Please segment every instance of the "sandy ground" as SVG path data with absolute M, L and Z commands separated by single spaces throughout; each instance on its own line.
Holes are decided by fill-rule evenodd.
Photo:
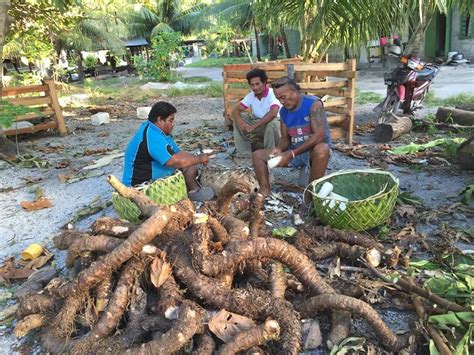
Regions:
M 123 105 L 118 114 L 111 114 L 112 122 L 99 127 L 92 126 L 89 119 L 90 113 L 87 109 L 71 111 L 66 110 L 67 125 L 71 133 L 65 137 L 60 137 L 54 134 L 45 134 L 25 137 L 20 143 L 51 164 L 51 168 L 45 169 L 11 167 L 3 164 L 0 173 L 0 190 L 12 187 L 13 191 L 0 193 L 0 259 L 10 256 L 17 256 L 29 243 L 40 242 L 56 254 L 56 261 L 59 268 L 64 266 L 61 254 L 52 246 L 52 238 L 71 218 L 78 209 L 89 205 L 98 198 L 105 202 L 110 200 L 111 190 L 105 178 L 109 173 L 121 177 L 123 158 L 114 159 L 109 165 L 94 170 L 102 175 L 67 184 L 59 181 L 58 176 L 74 169 L 79 170 L 105 155 L 83 155 L 86 149 L 96 148 L 123 151 L 130 137 L 142 122 L 135 118 L 135 107 L 131 105 Z M 449 203 L 449 199 L 456 200 L 459 192 L 473 176 L 454 165 L 450 168 L 442 168 L 423 166 L 415 169 L 400 165 L 389 165 L 387 169 L 399 177 L 402 191 L 409 191 L 421 198 L 425 205 L 433 207 Z M 231 133 L 223 131 L 222 122 L 223 100 L 219 98 L 195 97 L 168 98 L 178 109 L 175 132 L 175 136 L 189 136 L 205 124 L 211 127 L 212 136 L 207 140 L 221 142 L 223 138 L 230 141 Z M 354 159 L 334 150 L 329 167 L 329 172 L 345 169 L 358 168 L 370 168 L 365 160 Z M 44 191 L 45 196 L 51 200 L 54 207 L 33 212 L 27 212 L 20 207 L 20 201 L 33 200 L 35 187 L 41 187 Z M 18 349 L 18 342 L 12 337 L 8 327 L 0 326 L 0 353 L 15 353 Z M 361 123 L 375 120 L 375 115 L 371 111 L 373 104 L 357 107 L 357 122 Z M 248 160 L 235 161 L 228 158 L 232 147 L 226 152 L 219 153 L 216 162 L 232 166 L 249 164 Z M 79 222 L 75 227 L 85 228 L 100 215 L 115 215 L 111 206 L 104 210 Z M 276 169 L 275 176 L 290 181 L 296 180 L 296 173 L 288 173 L 288 169 Z M 465 226 L 468 222 L 466 216 L 458 214 L 449 222 L 453 225 Z M 371 142 L 371 135 L 355 135 L 355 140 L 361 142 Z M 428 234 L 437 225 L 424 226 Z M 0 302 L 0 309 L 11 302 Z M 412 138 L 408 134 L 403 141 L 408 141 Z M 9 291 L 0 287 L 0 294 Z M 58 168 L 66 164 L 70 164 L 65 168 Z

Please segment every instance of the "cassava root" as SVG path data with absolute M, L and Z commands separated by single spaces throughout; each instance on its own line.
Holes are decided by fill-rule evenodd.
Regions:
M 319 310 L 331 310 L 332 330 L 329 340 L 336 342 L 349 335 L 350 313 L 355 313 L 367 319 L 381 339 L 391 349 L 399 349 L 403 344 L 388 328 L 369 305 L 362 301 L 339 295 L 319 274 L 315 265 L 307 256 L 308 249 L 296 248 L 288 242 L 266 236 L 264 229 L 263 198 L 259 193 L 252 196 L 248 223 L 232 215 L 229 206 L 235 193 L 249 190 L 245 184 L 228 185 L 217 203 L 207 202 L 199 211 L 207 214 L 206 218 L 197 214 L 190 200 L 184 200 L 173 206 L 159 207 L 137 190 L 125 187 L 115 177 L 109 177 L 109 181 L 119 194 L 132 200 L 141 210 L 142 223 L 137 225 L 111 218 L 101 218 L 92 224 L 90 234 L 74 231 L 64 232 L 53 240 L 59 249 L 68 250 L 69 264 L 87 252 L 91 263 L 75 277 L 70 280 L 59 278 L 52 280 L 41 290 L 47 281 L 34 286 L 19 297 L 17 316 L 19 320 L 17 334 L 22 335 L 31 329 L 41 328 L 41 339 L 44 349 L 53 353 L 67 352 L 81 354 L 97 353 L 112 354 L 134 353 L 145 354 L 177 352 L 184 347 L 199 354 L 212 354 L 219 345 L 210 333 L 206 324 L 210 316 L 202 307 L 222 309 L 251 318 L 258 326 L 241 332 L 217 351 L 223 354 L 234 353 L 255 347 L 262 353 L 277 350 L 282 353 L 297 354 L 301 349 L 302 338 L 300 316 L 311 317 Z M 376 241 L 350 232 L 342 232 L 320 227 L 311 227 L 311 238 L 322 240 L 337 240 L 342 246 L 332 247 L 331 252 L 317 250 L 318 245 L 307 245 L 326 256 L 332 253 L 343 254 L 348 250 L 358 257 L 364 256 L 368 248 L 381 248 Z M 169 273 L 149 263 L 159 255 L 168 268 Z M 260 280 L 255 286 L 249 286 L 256 277 Z

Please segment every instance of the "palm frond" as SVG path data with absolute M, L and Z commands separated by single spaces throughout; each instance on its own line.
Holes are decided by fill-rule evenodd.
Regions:
M 153 37 L 157 35 L 158 33 L 163 32 L 174 32 L 173 28 L 171 28 L 168 24 L 161 22 L 158 24 L 152 29 L 151 33 L 151 37 Z

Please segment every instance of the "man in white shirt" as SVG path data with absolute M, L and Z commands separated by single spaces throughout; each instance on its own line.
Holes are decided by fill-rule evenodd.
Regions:
M 278 113 L 281 106 L 280 102 L 276 98 L 272 89 L 267 86 L 267 82 L 268 78 L 265 71 L 261 69 L 253 69 L 247 73 L 246 77 L 252 91 L 248 94 L 232 112 L 234 135 L 234 141 L 238 156 L 249 156 L 253 150 L 264 148 L 271 149 L 275 148 L 278 144 L 280 136 L 280 127 Z M 252 115 L 242 115 L 242 112 L 250 108 Z

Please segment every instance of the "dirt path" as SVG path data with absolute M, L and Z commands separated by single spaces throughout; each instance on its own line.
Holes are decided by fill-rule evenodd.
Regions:
M 123 151 L 129 139 L 141 123 L 135 116 L 135 108 L 130 106 L 114 108 L 111 115 L 112 123 L 98 127 L 92 126 L 88 119 L 90 112 L 86 110 L 70 113 L 67 123 L 72 134 L 65 137 L 60 137 L 53 134 L 33 137 L 29 137 L 20 143 L 49 163 L 50 167 L 46 169 L 10 167 L 4 165 L 0 173 L 0 187 L 3 191 L 0 203 L 0 219 L 4 221 L 0 227 L 0 257 L 16 255 L 31 242 L 49 242 L 51 237 L 66 223 L 70 220 L 77 209 L 88 205 L 97 198 L 109 202 L 111 190 L 104 178 L 111 173 L 121 178 L 123 158 L 114 159 L 109 165 L 99 169 L 89 170 L 93 174 L 101 176 L 92 177 L 72 183 L 64 183 L 59 180 L 58 175 L 65 175 L 76 169 L 77 173 L 86 172 L 82 168 L 107 154 L 83 155 L 87 149 L 107 149 L 109 154 Z M 413 166 L 388 164 L 386 168 L 400 178 L 401 191 L 410 191 L 421 198 L 427 206 L 436 206 L 444 204 L 455 198 L 461 189 L 469 182 L 470 174 L 461 170 L 455 165 L 451 168 L 422 165 Z M 185 147 L 199 141 L 202 145 L 213 140 L 217 146 L 223 139 L 232 140 L 231 132 L 224 132 L 222 128 L 222 98 L 182 97 L 169 99 L 178 108 L 177 123 L 174 135 L 179 138 L 185 137 Z M 366 160 L 352 158 L 334 149 L 329 166 L 328 173 L 343 169 L 371 167 Z M 28 212 L 21 209 L 20 202 L 34 199 L 33 190 L 40 186 L 51 201 L 54 207 L 33 212 Z M 229 160 L 229 152 L 219 153 L 217 159 L 212 162 L 229 166 L 250 165 L 248 160 Z M 358 121 L 372 121 L 376 118 L 371 111 L 372 103 L 357 108 Z M 287 169 L 275 169 L 276 179 L 283 178 L 293 182 L 297 173 Z M 367 143 L 371 142 L 371 135 L 367 134 L 355 135 L 355 142 Z M 402 141 L 408 142 L 415 138 L 410 134 L 403 137 Z M 110 206 L 104 213 L 111 213 Z
M 0 186 L 2 190 L 0 202 L 0 257 L 17 256 L 29 243 L 38 242 L 55 251 L 51 239 L 73 216 L 77 210 L 99 200 L 104 203 L 110 201 L 111 190 L 104 178 L 111 173 L 121 178 L 123 158 L 118 158 L 102 168 L 90 170 L 97 176 L 70 183 L 61 182 L 58 177 L 76 171 L 75 176 L 84 172 L 83 168 L 105 155 L 123 151 L 129 139 L 143 121 L 135 119 L 135 106 L 125 105 L 105 108 L 111 112 L 112 123 L 98 127 L 92 126 L 89 120 L 90 112 L 86 109 L 67 113 L 67 124 L 71 132 L 66 138 L 50 134 L 27 138 L 20 143 L 35 152 L 40 158 L 49 163 L 48 169 L 11 167 L 3 165 L 0 171 Z M 401 190 L 411 192 L 420 198 L 426 206 L 435 207 L 448 204 L 457 199 L 458 192 L 472 179 L 472 175 L 454 166 L 407 165 L 389 164 L 384 167 L 399 177 Z M 223 131 L 222 122 L 223 99 L 218 98 L 196 97 L 169 98 L 178 110 L 175 136 L 184 139 L 184 148 L 200 143 L 204 146 L 211 145 L 217 146 L 231 140 L 231 133 Z M 353 158 L 334 149 L 330 162 L 329 172 L 345 169 L 374 167 L 367 160 Z M 35 187 L 42 187 L 45 196 L 51 200 L 53 207 L 33 212 L 27 212 L 20 207 L 20 201 L 33 200 Z M 19 344 L 11 335 L 10 330 L 4 327 L 0 332 L 0 354 L 7 349 L 11 350 Z M 232 147 L 225 152 L 219 153 L 214 163 L 224 164 L 228 166 L 249 165 L 249 160 L 234 161 L 229 157 Z M 372 105 L 357 107 L 357 116 L 361 122 L 373 121 Z M 469 224 L 468 216 L 458 212 L 449 217 L 450 226 L 464 227 Z M 76 225 L 80 229 L 87 226 L 100 215 L 114 215 L 111 206 L 93 216 L 85 219 Z M 276 169 L 275 178 L 294 182 L 297 174 L 286 169 Z M 354 136 L 357 142 L 371 142 L 371 136 L 365 133 Z M 85 155 L 85 150 L 103 148 L 108 153 Z M 439 221 L 422 226 L 428 235 L 435 229 Z M 62 258 L 57 256 L 57 266 L 61 269 L 64 265 Z M 407 143 L 415 137 L 409 134 L 402 139 Z M 9 291 L 0 287 L 0 294 Z M 1 302 L 0 308 L 9 303 Z

